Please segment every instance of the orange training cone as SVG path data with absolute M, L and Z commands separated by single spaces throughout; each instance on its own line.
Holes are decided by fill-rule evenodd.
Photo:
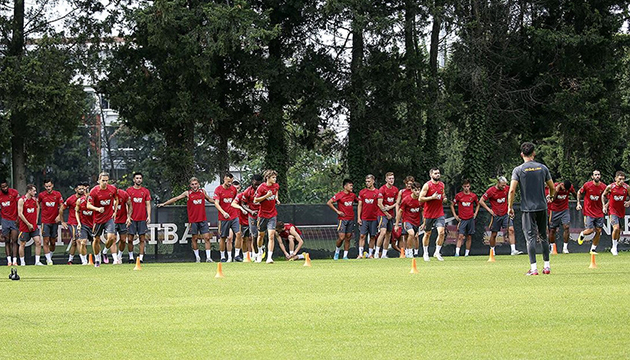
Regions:
M 310 267 L 312 266 L 311 263 L 310 254 L 308 253 L 304 253 L 305 261 L 304 265 L 302 265 L 306 267 Z
M 400 251 L 400 255 L 399 258 L 405 258 L 405 248 L 400 248 L 399 251 Z
M 245 258 L 243 262 L 247 263 L 251 262 L 251 258 L 249 250 L 248 252 L 247 250 Z
M 89 259 L 88 264 L 90 265 L 94 265 L 93 259 L 93 255 L 90 253 L 89 255 Z
M 410 274 L 418 274 L 419 272 L 417 268 L 416 258 L 412 258 L 412 265 L 411 269 Z
M 551 244 L 553 248 L 551 253 L 553 254 L 551 255 L 558 255 L 557 248 L 556 244 L 554 243 L 555 244 Z
M 589 267 L 590 268 L 597 268 L 597 266 L 595 260 L 595 254 L 591 254 L 591 261 Z
M 222 264 L 223 263 L 219 262 L 217 264 L 217 272 L 215 276 L 215 278 L 224 278 L 223 272 L 222 269 Z
M 494 250 L 492 249 L 490 249 L 490 253 L 489 257 L 488 262 L 495 262 L 495 257 Z
M 140 259 L 138 256 L 136 259 L 136 263 L 134 269 L 132 270 L 141 270 L 141 266 Z

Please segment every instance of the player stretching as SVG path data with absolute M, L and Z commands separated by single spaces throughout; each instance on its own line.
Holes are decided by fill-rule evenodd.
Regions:
M 232 206 L 240 210 L 239 220 L 242 239 L 248 243 L 248 246 L 244 247 L 246 250 L 251 252 L 250 256 L 253 260 L 255 256 L 253 249 L 253 240 L 258 238 L 257 220 L 259 205 L 253 202 L 255 191 L 262 182 L 262 178 L 259 174 L 252 177 L 251 185 L 243 192 L 237 195 L 237 196 L 232 203 Z
M 338 226 L 337 228 L 338 238 L 336 242 L 336 248 L 333 260 L 338 260 L 342 242 L 344 245 L 344 250 L 343 259 L 348 261 L 348 252 L 355 224 L 354 217 L 354 211 L 353 204 L 358 201 L 356 194 L 353 193 L 353 182 L 349 179 L 343 179 L 343 190 L 334 195 L 331 199 L 328 200 L 327 204 L 338 216 Z M 337 202 L 337 208 L 332 204 Z
M 625 218 L 625 208 L 630 206 L 629 195 L 629 190 L 630 186 L 625 183 L 625 173 L 621 171 L 617 171 L 615 175 L 615 182 L 607 186 L 601 198 L 603 211 L 609 214 L 610 222 L 613 226 L 611 254 L 615 256 L 619 254 L 617 248 L 621 232 L 620 224 L 621 220 Z M 610 194 L 608 203 L 606 203 L 606 197 Z
M 17 266 L 18 248 L 18 223 L 17 225 L 18 215 L 17 204 L 19 197 L 17 190 L 8 187 L 8 183 L 5 179 L 0 182 L 0 210 L 2 230 L 2 239 L 5 244 L 5 249 L 7 260 L 7 265 Z
M 276 228 L 276 238 L 278 241 L 279 245 L 284 253 L 286 258 L 290 261 L 301 259 L 305 259 L 303 254 L 298 254 L 304 243 L 304 242 L 301 236 L 302 234 L 301 230 L 294 225 L 289 223 L 284 223 L 278 220 Z M 283 242 L 284 238 L 288 241 L 289 250 L 288 254 L 285 248 Z M 297 242 L 297 247 L 295 246 Z
M 513 206 L 516 193 L 516 188 L 520 185 L 522 221 L 523 232 L 527 241 L 527 247 L 530 263 L 530 269 L 525 275 L 538 275 L 536 257 L 536 243 L 541 238 L 544 264 L 543 274 L 550 274 L 549 247 L 546 228 L 547 222 L 547 204 L 555 195 L 555 187 L 548 168 L 544 165 L 534 161 L 535 153 L 534 143 L 526 142 L 521 145 L 521 156 L 523 160 L 523 164 L 514 168 L 509 191 L 508 206 L 508 213 L 510 217 L 514 216 Z M 549 189 L 550 195 L 545 196 L 545 184 Z
M 507 179 L 501 175 L 497 180 L 497 184 L 491 187 L 485 192 L 480 200 L 480 205 L 489 212 L 492 217 L 490 225 L 491 231 L 491 235 L 489 240 L 490 244 L 490 250 L 496 256 L 495 247 L 497 233 L 503 229 L 505 238 L 506 233 L 511 247 L 511 255 L 518 255 L 523 253 L 516 249 L 513 220 L 508 214 L 508 206 L 507 201 L 509 189 L 507 185 Z M 484 201 L 490 200 L 490 207 L 488 207 Z
M 389 171 L 385 176 L 386 184 L 379 189 L 378 202 L 378 206 L 379 210 L 378 215 L 378 226 L 379 234 L 375 250 L 375 258 L 387 258 L 387 252 L 395 219 L 396 198 L 398 194 L 398 188 L 393 185 L 395 180 L 394 173 Z M 380 251 L 382 245 L 382 255 Z
M 106 233 L 106 239 L 105 248 L 111 248 L 114 261 L 113 264 L 121 264 L 121 260 L 118 257 L 116 242 L 116 232 L 114 220 L 116 213 L 118 199 L 117 190 L 115 186 L 108 184 L 109 178 L 109 174 L 104 172 L 99 175 L 99 185 L 95 186 L 90 192 L 88 198 L 87 209 L 96 212 L 95 216 L 94 233 L 93 249 L 95 256 L 95 267 L 99 267 L 101 262 L 101 254 L 100 235 Z
M 458 229 L 458 236 L 455 254 L 456 257 L 460 256 L 460 250 L 465 238 L 466 244 L 465 256 L 469 256 L 471 247 L 472 237 L 475 233 L 476 229 L 476 219 L 480 205 L 477 195 L 470 190 L 471 188 L 470 181 L 466 178 L 462 184 L 462 191 L 457 194 L 450 206 L 453 214 L 458 222 L 457 231 Z M 454 205 L 458 205 L 458 212 L 455 212 Z
M 126 190 L 130 198 L 131 208 L 131 212 L 127 222 L 129 229 L 128 245 L 130 262 L 133 262 L 133 241 L 136 234 L 139 238 L 139 255 L 140 262 L 143 262 L 143 257 L 145 252 L 146 236 L 148 229 L 148 225 L 151 220 L 151 195 L 149 190 L 142 186 L 143 180 L 143 174 L 137 171 L 133 176 L 134 185 Z
M 414 251 L 417 256 L 419 244 L 418 239 L 418 232 L 415 232 L 415 237 L 409 237 L 404 226 L 402 228 L 402 235 L 399 241 L 399 248 L 401 242 L 405 251 L 405 257 L 410 258 L 414 256 Z M 399 191 L 397 201 L 396 200 L 397 208 L 396 212 L 397 214 L 401 203 L 404 198 L 411 195 L 412 191 L 412 186 L 416 179 L 412 176 L 407 176 L 404 181 L 405 187 Z
M 60 209 L 63 204 L 63 199 L 61 193 L 53 189 L 54 185 L 51 179 L 46 179 L 44 182 L 45 191 L 40 192 L 38 196 L 38 201 L 41 211 L 41 216 L 43 244 L 47 265 L 53 265 L 52 255 L 55 250 L 58 233 L 58 225 L 61 221 L 62 213 Z
M 424 229 L 425 233 L 423 239 L 423 255 L 424 261 L 431 261 L 428 252 L 430 238 L 433 228 L 437 228 L 438 234 L 436 241 L 436 249 L 433 256 L 440 261 L 444 260 L 440 253 L 441 248 L 444 241 L 445 233 L 445 219 L 443 205 L 447 200 L 444 190 L 445 187 L 443 182 L 439 181 L 441 175 L 440 170 L 436 168 L 432 168 L 429 172 L 431 180 L 427 181 L 422 188 L 420 195 L 420 202 L 424 202 Z
M 411 186 L 411 194 L 405 197 L 400 203 L 395 222 L 394 231 L 398 231 L 399 225 L 402 218 L 403 224 L 403 228 L 407 235 L 407 239 L 412 239 L 416 237 L 421 223 L 421 217 L 420 213 L 422 210 L 422 206 L 419 200 L 420 192 L 422 186 L 417 182 L 413 182 Z M 413 257 L 413 253 L 406 252 L 406 257 Z
M 74 211 L 77 222 L 78 239 L 77 242 L 82 265 L 88 265 L 87 254 L 87 242 L 88 240 L 93 243 L 100 240 L 93 237 L 94 212 L 88 208 L 87 196 L 84 192 L 90 185 L 84 182 L 80 187 L 75 206 Z
M 257 241 L 258 245 L 258 252 L 256 262 L 261 263 L 263 256 L 262 247 L 264 240 L 266 229 L 268 237 L 268 248 L 267 263 L 273 263 L 273 254 L 275 238 L 277 218 L 277 213 L 276 204 L 281 204 L 278 195 L 279 186 L 276 182 L 277 178 L 277 172 L 273 170 L 266 170 L 263 175 L 265 182 L 260 185 L 256 191 L 254 197 L 254 202 L 260 204 L 259 216 L 257 225 L 259 233 Z
M 205 208 L 205 201 L 214 202 L 204 190 L 200 188 L 199 180 L 193 176 L 189 181 L 190 190 L 185 191 L 178 196 L 170 199 L 163 203 L 157 205 L 157 207 L 162 207 L 173 203 L 182 199 L 187 198 L 187 208 L 188 220 L 190 228 L 190 234 L 192 234 L 192 247 L 196 259 L 196 263 L 200 263 L 200 259 L 197 241 L 199 234 L 203 237 L 205 244 L 206 262 L 213 262 L 211 258 L 211 249 L 209 228 Z
M 363 258 L 364 254 L 364 247 L 367 235 L 369 234 L 369 252 L 368 257 L 372 259 L 378 229 L 377 214 L 378 205 L 377 204 L 379 191 L 374 187 L 375 179 L 374 175 L 368 174 L 365 179 L 366 187 L 360 191 L 358 198 L 358 224 L 360 228 L 359 253 L 357 258 Z
M 61 225 L 63 229 L 69 229 L 71 234 L 69 254 L 68 265 L 72 265 L 77 245 L 77 235 L 78 237 L 77 228 L 78 222 L 77 222 L 75 209 L 76 205 L 77 199 L 85 193 L 85 190 L 82 184 L 77 184 L 75 187 L 75 193 L 66 199 L 62 205 L 59 211 L 62 216 L 65 209 L 68 209 L 68 218 L 67 222 L 63 222 L 63 218 Z
M 214 192 L 214 205 L 218 212 L 218 216 L 220 237 L 220 244 L 221 262 L 232 262 L 232 243 L 230 233 L 230 229 L 236 237 L 235 246 L 235 256 L 234 261 L 239 262 L 244 261 L 240 254 L 242 242 L 241 233 L 239 223 L 238 210 L 231 206 L 237 195 L 237 190 L 232 184 L 234 176 L 230 173 L 226 173 L 223 178 L 223 184 L 218 186 Z M 227 260 L 226 257 L 226 239 L 227 240 Z
M 568 246 L 570 231 L 569 195 L 573 194 L 575 196 L 576 192 L 570 181 L 566 180 L 562 182 L 555 183 L 556 196 L 554 197 L 552 202 L 548 204 L 549 216 L 549 238 L 551 250 L 550 250 L 553 254 L 553 250 L 556 245 L 555 241 L 558 228 L 562 225 L 563 231 L 563 239 L 564 243 L 562 252 L 568 255 Z M 546 191 L 547 195 L 549 191 L 547 187 Z
M 592 173 L 592 181 L 587 182 L 578 190 L 576 210 L 582 211 L 581 198 L 584 194 L 584 204 L 583 213 L 585 218 L 584 221 L 586 229 L 579 234 L 577 241 L 579 246 L 583 244 L 585 236 L 595 233 L 590 252 L 595 254 L 596 248 L 599 242 L 604 221 L 604 216 L 601 198 L 607 186 L 601 182 L 601 172 L 595 169 Z
M 26 194 L 18 200 L 17 209 L 20 222 L 19 223 L 19 228 L 20 232 L 19 237 L 19 247 L 20 265 L 25 266 L 24 250 L 26 242 L 33 238 L 35 247 L 35 265 L 44 266 L 40 261 L 41 248 L 40 231 L 37 225 L 37 221 L 39 214 L 40 208 L 38 203 L 35 199 L 36 192 L 36 188 L 32 183 L 26 186 Z

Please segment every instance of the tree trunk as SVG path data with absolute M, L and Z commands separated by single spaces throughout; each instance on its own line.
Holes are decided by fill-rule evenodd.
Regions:
M 12 168 L 13 182 L 12 186 L 21 194 L 25 194 L 26 190 L 26 151 L 24 133 L 21 129 L 26 122 L 23 113 L 16 109 L 11 109 L 11 114 L 10 118 L 11 122 L 10 126 L 12 134 L 11 145 L 12 149 Z M 24 52 L 24 46 L 25 42 L 24 35 L 24 25 L 25 9 L 24 0 L 14 0 L 14 14 L 12 34 L 12 39 L 10 44 L 9 55 L 14 58 L 14 66 L 19 67 L 21 58 Z M 21 84 L 16 84 L 13 88 L 22 89 Z
M 442 20 L 442 4 L 441 0 L 435 0 L 433 10 L 433 24 L 431 34 L 430 52 L 429 57 L 430 76 L 428 90 L 428 99 L 427 120 L 425 130 L 423 152 L 424 158 L 422 162 L 425 169 L 434 167 L 439 163 L 437 145 L 440 121 L 439 117 L 440 111 L 437 109 L 439 96 L 438 67 L 439 36 Z
M 365 113 L 366 102 L 362 76 L 364 57 L 364 44 L 363 29 L 364 25 L 357 20 L 353 18 L 352 31 L 352 46 L 350 95 L 348 101 L 350 113 L 348 119 L 349 124 L 347 153 L 348 163 L 348 171 L 351 179 L 357 184 L 361 184 L 368 171 L 366 157 L 370 151 L 368 140 L 369 126 L 366 122 Z

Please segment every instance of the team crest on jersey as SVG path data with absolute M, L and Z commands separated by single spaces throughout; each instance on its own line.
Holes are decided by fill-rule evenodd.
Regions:
M 615 201 L 620 201 L 624 200 L 625 196 L 615 196 L 613 197 Z
M 590 195 L 590 200 L 595 201 L 599 200 L 599 196 L 594 195 Z
M 133 198 L 133 202 L 138 203 L 142 203 L 143 198 Z
M 100 203 L 102 206 L 107 206 L 111 204 L 111 199 L 107 199 L 109 200 L 101 200 Z
M 198 205 L 202 204 L 203 200 L 201 199 L 196 199 L 192 201 L 194 203 L 192 204 Z
M 26 213 L 35 213 L 35 208 L 29 208 L 25 210 L 28 212 Z
M 374 199 L 366 199 L 363 201 L 367 204 L 372 204 L 374 203 Z
M 505 197 L 503 198 L 497 199 L 497 203 L 505 203 L 506 199 Z
M 5 201 L 7 202 L 2 202 L 0 205 L 3 207 L 7 207 L 11 205 L 11 201 Z
M 45 205 L 48 207 L 54 207 L 56 206 L 56 202 L 45 202 Z
M 470 207 L 472 203 L 470 202 L 462 202 L 461 205 L 465 207 Z

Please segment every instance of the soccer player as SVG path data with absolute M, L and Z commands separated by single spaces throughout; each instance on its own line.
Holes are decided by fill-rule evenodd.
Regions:
M 35 199 L 36 193 L 36 187 L 32 184 L 28 184 L 26 188 L 26 194 L 18 199 L 17 210 L 19 218 L 19 227 L 20 233 L 18 239 L 20 243 L 19 247 L 20 265 L 25 266 L 24 250 L 26 242 L 33 238 L 35 247 L 35 265 L 44 266 L 40 261 L 41 249 L 40 230 L 37 225 L 37 221 L 40 209 L 39 204 Z
M 69 256 L 68 261 L 68 265 L 72 265 L 77 245 L 77 236 L 79 235 L 77 232 L 77 227 L 78 223 L 76 217 L 76 212 L 75 210 L 77 199 L 81 196 L 85 194 L 85 189 L 82 184 L 77 184 L 75 187 L 75 193 L 66 199 L 62 204 L 59 211 L 62 216 L 65 209 L 68 209 L 68 218 L 67 222 L 62 221 L 61 225 L 63 229 L 69 229 L 71 234 Z
M 257 189 L 254 196 L 254 202 L 260 204 L 257 226 L 258 228 L 258 252 L 256 262 L 260 263 L 263 257 L 262 248 L 266 229 L 268 237 L 268 253 L 267 264 L 273 263 L 273 254 L 275 238 L 277 218 L 277 212 L 276 205 L 281 203 L 278 197 L 279 186 L 277 183 L 277 172 L 273 170 L 266 170 L 263 175 L 264 181 Z
M 424 202 L 424 229 L 425 233 L 423 239 L 423 255 L 424 261 L 431 261 L 428 252 L 430 238 L 433 228 L 437 228 L 438 236 L 436 240 L 436 249 L 433 256 L 440 261 L 444 260 L 440 253 L 442 245 L 444 241 L 445 233 L 445 219 L 443 207 L 443 203 L 448 201 L 444 191 L 445 187 L 444 183 L 439 180 L 441 176 L 439 168 L 432 168 L 429 172 L 431 179 L 423 185 L 420 195 L 420 202 Z
M 517 255 L 522 254 L 522 251 L 517 250 L 516 247 L 513 220 L 508 214 L 508 206 L 507 201 L 509 189 L 507 185 L 507 179 L 501 175 L 497 180 L 497 184 L 491 187 L 485 192 L 480 200 L 480 205 L 489 212 L 492 217 L 490 225 L 491 230 L 490 243 L 490 250 L 495 256 L 496 235 L 503 228 L 504 236 L 508 237 L 511 248 L 511 255 Z M 490 207 L 487 206 L 486 201 L 490 202 Z
M 236 197 L 231 206 L 241 210 L 241 214 L 245 214 L 246 219 L 240 219 L 241 225 L 241 233 L 243 238 L 248 240 L 249 246 L 244 248 L 251 252 L 250 256 L 253 260 L 255 257 L 253 244 L 253 240 L 258 238 L 257 220 L 258 212 L 260 205 L 253 202 L 255 191 L 262 182 L 262 176 L 258 175 L 252 176 L 251 185 L 244 191 Z
M 116 242 L 116 229 L 114 221 L 116 214 L 118 199 L 118 192 L 116 187 L 109 184 L 109 174 L 104 172 L 99 175 L 99 185 L 95 186 L 90 192 L 87 201 L 87 209 L 96 212 L 94 221 L 95 221 L 93 234 L 95 239 L 92 243 L 95 257 L 95 267 L 100 267 L 101 259 L 101 249 L 99 237 L 105 232 L 107 238 L 105 248 L 111 248 L 114 261 L 113 264 L 120 264 L 122 263 L 118 256 Z
M 214 205 L 218 212 L 218 216 L 220 237 L 220 244 L 221 262 L 232 262 L 232 248 L 231 237 L 227 243 L 227 260 L 226 257 L 226 241 L 230 236 L 230 229 L 236 237 L 235 246 L 235 256 L 234 261 L 239 262 L 244 261 L 240 254 L 242 242 L 241 233 L 239 223 L 238 210 L 231 206 L 237 195 L 237 189 L 232 185 L 233 177 L 232 173 L 226 173 L 223 177 L 223 184 L 218 186 L 214 191 Z
M 571 194 L 576 195 L 576 192 L 573 186 L 569 180 L 565 180 L 564 182 L 558 182 L 554 184 L 556 195 L 548 205 L 549 215 L 549 238 L 551 250 L 550 250 L 553 254 L 553 247 L 557 245 L 555 243 L 557 231 L 561 225 L 563 229 L 563 253 L 568 254 L 568 245 L 570 233 L 570 222 L 569 197 Z M 546 187 L 546 195 L 550 192 Z
M 376 242 L 376 235 L 378 231 L 377 215 L 378 205 L 377 206 L 379 190 L 374 186 L 375 182 L 375 177 L 370 174 L 365 178 L 366 187 L 359 192 L 358 201 L 358 206 L 357 210 L 358 214 L 358 224 L 360 228 L 359 253 L 357 258 L 363 258 L 364 254 L 364 247 L 367 235 L 369 234 L 369 252 L 368 257 L 373 258 L 374 247 Z
M 130 200 L 131 210 L 127 222 L 129 229 L 128 243 L 129 261 L 133 263 L 133 241 L 136 234 L 139 238 L 139 259 L 142 264 L 145 251 L 146 237 L 148 230 L 148 225 L 151 220 L 151 195 L 149 190 L 142 186 L 143 180 L 143 174 L 140 172 L 134 172 L 133 177 L 134 185 L 126 190 Z
M 197 177 L 192 177 L 189 181 L 190 190 L 185 191 L 181 194 L 162 203 L 157 205 L 157 207 L 162 207 L 173 203 L 182 199 L 187 198 L 187 209 L 188 219 L 190 226 L 190 232 L 192 235 L 192 247 L 196 259 L 196 263 L 200 263 L 200 259 L 197 241 L 199 234 L 203 237 L 205 244 L 206 258 L 206 262 L 213 262 L 211 258 L 211 249 L 209 228 L 205 208 L 205 201 L 214 202 L 200 185 Z
M 415 232 L 415 237 L 409 238 L 405 228 L 403 225 L 402 230 L 402 235 L 399 240 L 399 244 L 402 243 L 405 250 L 405 255 L 408 259 L 414 256 L 414 251 L 417 252 L 419 246 L 418 237 L 418 232 Z M 407 176 L 404 181 L 405 187 L 406 188 L 399 190 L 398 197 L 396 202 L 397 206 L 396 212 L 397 214 L 401 203 L 404 198 L 411 195 L 412 191 L 412 186 L 416 179 L 412 176 Z
M 62 213 L 60 209 L 63 204 L 63 199 L 61 193 L 53 189 L 54 185 L 52 179 L 46 179 L 44 182 L 45 191 L 40 192 L 38 196 L 38 201 L 41 211 L 41 216 L 43 244 L 47 265 L 53 265 L 52 255 L 55 250 L 58 233 L 58 225 L 61 221 Z
M 613 226 L 612 237 L 612 244 L 611 251 L 612 255 L 617 256 L 618 252 L 617 248 L 621 232 L 620 221 L 625 218 L 625 208 L 630 206 L 629 195 L 629 190 L 630 186 L 625 183 L 625 173 L 621 171 L 617 171 L 615 175 L 615 182 L 607 186 L 601 197 L 603 212 L 609 214 L 610 222 Z M 606 203 L 606 198 L 610 194 L 608 203 Z
M 583 212 L 585 225 L 586 229 L 581 232 L 577 238 L 578 245 L 582 245 L 584 241 L 584 237 L 595 233 L 591 247 L 591 253 L 596 253 L 596 248 L 599 242 L 604 221 L 604 216 L 601 198 L 607 186 L 601 182 L 601 172 L 595 169 L 592 173 L 592 180 L 585 183 L 577 192 L 577 201 L 576 210 L 582 211 L 581 198 L 584 194 L 584 205 Z
M 471 185 L 469 180 L 465 179 L 462 184 L 462 191 L 456 194 L 456 195 L 450 206 L 452 213 L 458 222 L 457 231 L 458 229 L 458 236 L 455 254 L 456 257 L 460 256 L 460 250 L 465 238 L 466 242 L 465 257 L 469 256 L 472 240 L 472 235 L 474 235 L 476 230 L 476 224 L 475 222 L 480 206 L 479 200 L 477 195 L 471 191 Z M 454 205 L 458 206 L 458 212 L 455 212 Z
M 336 248 L 333 260 L 338 260 L 342 242 L 344 245 L 344 250 L 343 259 L 348 261 L 348 253 L 351 240 L 355 225 L 353 204 L 358 201 L 356 194 L 353 193 L 353 182 L 349 179 L 343 179 L 343 190 L 335 194 L 332 198 L 328 200 L 327 204 L 338 216 L 338 226 L 337 228 L 338 238 L 336 242 Z M 337 204 L 336 209 L 333 203 Z
M 385 176 L 386 184 L 379 189 L 378 202 L 377 202 L 379 210 L 378 215 L 378 226 L 379 234 L 375 250 L 375 258 L 387 258 L 387 252 L 395 219 L 396 200 L 398 193 L 398 188 L 393 185 L 395 180 L 394 173 L 389 171 Z M 382 254 L 380 253 L 381 245 L 383 250 Z
M 17 222 L 18 218 L 18 214 L 17 203 L 20 197 L 17 190 L 10 188 L 6 180 L 2 180 L 0 183 L 0 210 L 2 230 L 2 240 L 5 244 L 5 249 L 7 260 L 7 265 L 17 266 L 18 248 L 18 230 L 19 230 Z
M 411 194 L 405 197 L 400 203 L 398 210 L 394 227 L 394 231 L 397 232 L 398 230 L 401 219 L 402 219 L 403 227 L 407 235 L 407 239 L 412 239 L 416 237 L 421 223 L 421 217 L 422 205 L 419 200 L 420 193 L 422 186 L 420 183 L 414 181 L 411 186 Z M 406 252 L 406 257 L 413 257 L 413 253 Z M 404 247 L 404 241 L 403 243 L 403 249 Z
M 294 225 L 289 223 L 284 223 L 278 220 L 276 228 L 276 237 L 278 241 L 279 245 L 284 253 L 287 260 L 291 261 L 299 259 L 304 259 L 304 254 L 298 254 L 304 242 L 301 236 L 302 234 L 301 230 Z M 283 239 L 288 240 L 289 252 L 287 253 L 283 243 Z M 297 247 L 295 246 L 297 242 Z
M 83 183 L 79 189 L 74 209 L 75 217 L 77 221 L 77 229 L 78 235 L 77 245 L 79 248 L 79 254 L 81 259 L 82 265 L 88 265 L 87 252 L 87 241 L 89 240 L 93 243 L 96 241 L 101 241 L 93 236 L 94 214 L 93 210 L 88 209 L 88 197 L 85 193 L 89 187 L 89 183 Z
M 513 206 L 517 188 L 520 184 L 522 223 L 523 232 L 527 241 L 527 247 L 530 263 L 530 269 L 525 275 L 538 275 L 536 257 L 536 242 L 541 239 L 544 263 L 543 274 L 550 274 L 549 247 L 546 228 L 547 224 L 547 204 L 555 195 L 555 187 L 549 171 L 546 166 L 535 161 L 535 147 L 533 143 L 526 142 L 521 145 L 521 156 L 523 160 L 523 164 L 514 168 L 509 191 L 508 206 L 508 213 L 510 217 L 514 216 Z M 545 197 L 545 184 L 549 188 L 550 194 Z
M 117 255 L 121 263 L 123 258 L 123 253 L 128 242 L 131 246 L 131 250 L 129 252 L 129 263 L 133 263 L 132 255 L 133 251 L 133 237 L 128 236 L 128 219 L 131 212 L 129 197 L 128 193 L 124 190 L 118 188 L 117 192 L 118 198 L 116 215 L 115 220 L 115 229 L 119 239 Z

